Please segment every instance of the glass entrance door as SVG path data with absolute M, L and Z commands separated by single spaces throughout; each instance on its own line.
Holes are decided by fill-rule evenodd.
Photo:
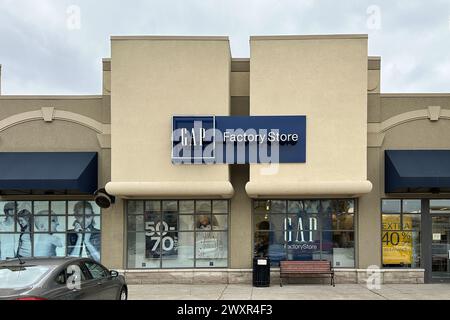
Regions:
M 440 214 L 438 215 L 433 215 L 432 218 L 432 277 L 433 281 L 442 281 L 442 282 L 450 280 L 450 214 Z

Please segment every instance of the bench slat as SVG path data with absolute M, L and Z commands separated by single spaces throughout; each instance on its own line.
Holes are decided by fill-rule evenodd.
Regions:
M 330 265 L 306 265 L 302 266 L 300 265 L 283 265 L 280 267 L 291 268 L 330 268 Z
M 317 269 L 315 268 L 322 269 L 328 269 L 331 267 L 329 266 L 285 266 L 282 268 L 287 268 L 304 269 L 309 269 L 307 268 L 313 269 Z
M 289 269 L 291 270 L 287 269 L 289 270 L 283 270 L 280 272 L 297 272 L 301 273 L 301 272 L 305 273 L 312 272 L 316 273 L 325 272 L 330 272 L 332 271 L 328 269 L 326 270 L 318 270 L 314 269 L 306 270 L 297 270 Z
M 327 275 L 331 277 L 331 282 L 334 287 L 334 271 L 332 265 L 330 261 L 280 261 L 280 278 L 286 278 L 306 276 L 323 275 Z M 282 280 L 280 284 L 282 287 Z
M 293 271 L 295 272 L 279 272 L 282 274 L 289 274 L 287 273 L 292 274 L 317 274 L 328 273 L 332 273 L 332 271 L 323 271 L 319 272 L 315 271 L 301 272 Z
M 280 274 L 294 274 L 296 273 L 301 274 L 332 274 L 333 272 L 331 267 L 331 263 L 328 261 L 280 261 Z

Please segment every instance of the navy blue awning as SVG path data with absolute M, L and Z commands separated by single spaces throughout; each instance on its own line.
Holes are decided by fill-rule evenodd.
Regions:
M 98 155 L 94 152 L 74 152 L 62 153 L 59 152 L 55 153 L 0 153 L 0 192 L 3 194 L 51 194 L 55 193 L 72 194 L 92 194 L 97 190 L 98 180 Z
M 385 152 L 385 193 L 429 193 L 450 192 L 450 150 L 393 150 Z

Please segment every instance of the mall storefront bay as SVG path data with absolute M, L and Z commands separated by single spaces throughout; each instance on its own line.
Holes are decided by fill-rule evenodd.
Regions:
M 368 56 L 368 37 L 364 35 L 328 35 L 324 36 L 263 36 L 250 38 L 251 58 L 245 59 L 231 58 L 228 37 L 202 37 L 120 36 L 111 38 L 111 57 L 103 59 L 103 90 L 96 96 L 0 96 L 0 258 L 74 256 L 90 257 L 124 273 L 129 283 L 251 283 L 253 257 L 268 257 L 271 263 L 273 283 L 278 281 L 280 260 L 305 261 L 328 260 L 335 269 L 337 283 L 364 283 L 374 270 L 378 270 L 384 283 L 450 282 L 450 94 L 384 94 L 380 92 L 381 57 Z

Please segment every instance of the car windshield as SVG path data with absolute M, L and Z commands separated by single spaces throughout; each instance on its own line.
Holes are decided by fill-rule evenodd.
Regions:
M 42 279 L 45 274 L 50 270 L 50 266 L 10 266 L 6 267 L 0 267 L 0 289 L 18 289 L 27 287 L 32 285 Z

